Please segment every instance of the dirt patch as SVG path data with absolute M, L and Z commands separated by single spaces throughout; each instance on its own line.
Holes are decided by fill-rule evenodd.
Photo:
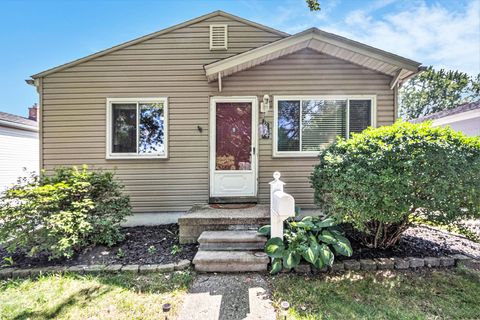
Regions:
M 87 248 L 69 260 L 63 259 L 48 261 L 47 256 L 42 256 L 35 258 L 30 258 L 19 252 L 12 255 L 16 267 L 39 267 L 55 265 L 101 264 L 164 264 L 178 261 L 182 259 L 187 259 L 192 260 L 197 250 L 197 245 L 180 245 L 178 241 L 178 225 L 174 224 L 157 226 L 124 228 L 121 230 L 125 235 L 124 241 L 112 247 L 108 247 L 100 246 Z M 0 248 L 0 266 L 4 257 L 10 256 L 5 249 Z
M 355 258 L 355 259 L 364 258 L 377 258 L 400 257 L 434 257 L 452 254 L 463 254 L 475 258 L 480 258 L 480 244 L 470 240 L 460 235 L 456 235 L 436 228 L 421 225 L 410 228 L 404 233 L 397 246 L 388 250 L 384 250 L 367 248 L 352 240 L 353 256 L 349 258 L 340 256 L 336 257 L 340 260 Z

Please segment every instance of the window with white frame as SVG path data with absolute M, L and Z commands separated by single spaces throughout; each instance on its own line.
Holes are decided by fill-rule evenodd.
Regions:
M 107 158 L 167 158 L 167 112 L 168 107 L 166 98 L 160 98 L 116 99 L 108 99 L 107 104 Z
M 320 150 L 332 143 L 339 136 L 348 138 L 351 133 L 358 133 L 370 126 L 374 126 L 375 112 L 375 97 L 358 97 L 275 97 L 274 123 L 274 156 L 316 156 Z

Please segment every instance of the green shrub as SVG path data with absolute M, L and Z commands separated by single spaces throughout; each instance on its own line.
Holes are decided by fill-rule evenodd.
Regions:
M 346 237 L 333 218 L 329 218 L 322 220 L 317 217 L 306 216 L 299 222 L 286 220 L 284 232 L 284 240 L 277 237 L 269 239 L 265 246 L 265 251 L 269 257 L 273 258 L 271 274 L 275 274 L 283 269 L 281 268 L 290 269 L 298 265 L 302 259 L 319 269 L 333 264 L 335 254 L 350 256 L 352 255 L 352 249 L 349 241 Z M 270 226 L 264 226 L 259 229 L 260 233 L 267 235 L 270 231 Z
M 0 241 L 11 253 L 19 249 L 32 257 L 41 253 L 47 254 L 49 258 L 70 257 L 78 250 L 90 245 L 101 244 L 111 246 L 123 238 L 119 224 L 131 213 L 130 209 L 129 198 L 121 193 L 123 187 L 115 180 L 113 172 L 88 171 L 86 166 L 79 170 L 75 168 L 64 168 L 55 170 L 54 174 L 49 176 L 44 174 L 19 181 L 18 184 L 7 190 L 0 198 Z
M 461 219 L 480 217 L 480 137 L 468 137 L 449 128 L 432 127 L 430 123 L 414 124 L 399 121 L 393 125 L 375 129 L 370 128 L 359 134 L 355 134 L 348 140 L 341 139 L 328 147 L 320 153 L 320 162 L 314 169 L 310 180 L 315 191 L 315 201 L 325 213 L 338 219 L 343 222 L 351 223 L 356 231 L 354 236 L 370 247 L 383 248 L 393 246 L 415 219 L 419 218 L 441 224 L 447 224 Z

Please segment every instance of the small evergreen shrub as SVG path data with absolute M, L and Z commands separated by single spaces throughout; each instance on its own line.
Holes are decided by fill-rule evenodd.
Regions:
M 432 127 L 430 123 L 414 124 L 399 121 L 393 125 L 375 129 L 370 128 L 359 134 L 353 134 L 349 140 L 340 139 L 320 153 L 320 162 L 314 169 L 310 180 L 315 191 L 315 201 L 325 213 L 353 226 L 355 237 L 369 247 L 386 248 L 395 245 L 402 233 L 411 225 L 413 220 L 422 219 L 438 224 L 449 224 L 463 219 L 480 217 L 480 137 L 468 137 L 447 127 Z
M 43 175 L 22 179 L 14 186 L 0 196 L 0 243 L 6 247 L 8 251 L 13 252 L 20 250 L 32 257 L 42 253 L 48 255 L 50 259 L 63 257 L 69 258 L 78 250 L 87 246 L 100 244 L 110 246 L 121 240 L 123 236 L 120 230 L 120 223 L 127 216 L 131 214 L 131 210 L 128 196 L 122 194 L 122 186 L 115 180 L 113 172 L 103 171 L 89 171 L 85 165 L 80 171 L 76 167 L 57 169 L 53 175 Z

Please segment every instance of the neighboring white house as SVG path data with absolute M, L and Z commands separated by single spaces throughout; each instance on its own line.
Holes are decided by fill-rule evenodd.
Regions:
M 4 191 L 6 187 L 16 182 L 19 176 L 25 176 L 30 172 L 34 171 L 38 172 L 39 168 L 39 144 L 38 127 L 36 119 L 37 107 L 29 108 L 29 118 L 27 118 L 3 112 L 0 112 L 0 192 Z
M 413 123 L 418 123 L 430 120 L 432 121 L 434 126 L 449 126 L 456 131 L 460 131 L 469 136 L 476 136 L 480 135 L 480 99 L 479 101 L 463 104 L 453 109 L 442 111 L 412 120 Z

